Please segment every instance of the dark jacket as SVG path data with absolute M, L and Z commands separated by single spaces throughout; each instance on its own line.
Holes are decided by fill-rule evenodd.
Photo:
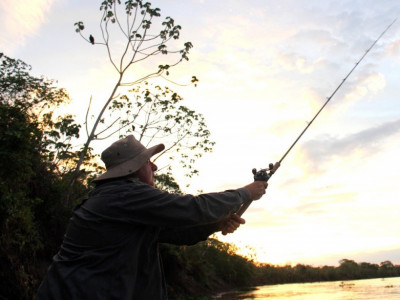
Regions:
M 239 208 L 241 204 L 249 199 L 249 192 L 245 189 L 232 190 L 220 193 L 210 193 L 197 196 L 187 195 L 176 195 L 161 191 L 139 181 L 130 179 L 121 179 L 101 184 L 91 192 L 88 199 L 74 209 L 60 251 L 54 256 L 53 261 L 38 291 L 37 299 L 109 299 L 167 299 L 159 258 L 158 242 L 191 245 L 205 239 L 217 230 L 217 224 Z

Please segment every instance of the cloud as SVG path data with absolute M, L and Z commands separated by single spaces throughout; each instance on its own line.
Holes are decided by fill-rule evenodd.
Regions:
M 1 10 L 0 15 L 0 23 L 2 29 L 0 35 L 0 43 L 3 49 L 2 50 L 9 54 L 13 52 L 17 48 L 24 45 L 27 38 L 36 34 L 42 24 L 46 22 L 47 18 L 46 15 L 49 13 L 54 0 L 33 0 L 31 1 L 17 0 L 11 1 L 1 1 L 0 6 Z
M 293 53 L 279 53 L 276 58 L 276 60 L 284 69 L 289 70 L 296 70 L 300 72 L 301 73 L 311 73 L 314 69 L 314 65 L 319 63 L 320 59 L 310 62 L 306 57 Z
M 305 143 L 302 148 L 302 153 L 313 169 L 318 169 L 322 162 L 327 162 L 339 156 L 348 156 L 356 152 L 359 155 L 364 156 L 369 155 L 380 151 L 380 146 L 384 140 L 397 133 L 400 131 L 400 118 L 398 120 L 387 122 L 356 133 L 339 138 L 334 136 L 326 135 L 318 139 L 311 140 Z
M 347 91 L 346 98 L 351 99 L 359 99 L 365 95 L 369 91 L 376 93 L 385 88 L 386 84 L 385 78 L 383 74 L 377 72 L 372 70 L 376 65 L 369 64 L 359 71 L 357 76 L 355 80 L 349 82 L 344 90 Z
M 378 263 L 378 264 L 384 261 L 388 260 L 395 264 L 400 264 L 400 249 L 398 248 L 396 249 L 386 250 L 382 250 L 374 252 L 363 252 L 355 254 L 352 257 L 358 262 L 363 262 Z
M 387 46 L 387 53 L 389 56 L 396 57 L 400 57 L 400 39 L 394 41 Z
M 332 187 L 326 189 L 325 187 L 326 191 L 317 191 L 315 190 L 307 196 L 307 203 L 302 203 L 292 208 L 288 212 L 289 214 L 294 213 L 305 215 L 315 216 L 322 214 L 328 214 L 334 210 L 339 204 L 345 205 L 350 202 L 354 202 L 357 195 L 357 193 L 353 192 L 341 192 L 332 194 L 331 190 L 339 187 L 330 186 Z

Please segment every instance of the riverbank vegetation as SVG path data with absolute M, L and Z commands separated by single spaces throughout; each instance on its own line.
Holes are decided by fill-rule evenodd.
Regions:
M 352 260 L 346 259 L 339 260 L 339 266 L 323 266 L 317 267 L 301 264 L 280 266 L 263 263 L 258 263 L 250 259 L 237 255 L 235 246 L 212 238 L 195 246 L 185 247 L 179 247 L 164 245 L 163 250 L 164 267 L 166 271 L 169 294 L 173 299 L 183 299 L 187 296 L 206 295 L 212 296 L 225 291 L 251 288 L 255 286 L 277 284 L 331 281 L 394 277 L 400 276 L 400 265 L 394 265 L 391 261 L 386 261 L 376 264 L 365 262 L 358 263 Z

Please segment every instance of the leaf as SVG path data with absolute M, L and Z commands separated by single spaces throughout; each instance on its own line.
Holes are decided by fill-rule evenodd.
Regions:
M 80 31 L 84 30 L 85 27 L 84 26 L 83 22 L 81 21 L 74 23 L 74 27 L 75 25 L 76 27 L 75 31 L 79 33 Z

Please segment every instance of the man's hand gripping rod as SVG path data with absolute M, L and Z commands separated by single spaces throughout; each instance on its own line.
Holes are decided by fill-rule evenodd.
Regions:
M 258 171 L 254 168 L 253 167 L 252 172 L 254 176 L 254 181 L 263 181 L 268 182 L 269 178 L 274 174 L 279 167 L 282 160 L 282 158 L 280 161 L 275 163 L 275 164 L 270 163 L 268 169 L 261 169 Z M 236 213 L 240 216 L 245 212 L 252 202 L 252 200 L 245 202 L 239 209 Z
M 268 182 L 271 176 L 276 172 L 280 165 L 283 160 L 306 131 L 320 113 L 336 93 L 341 87 L 347 79 L 370 51 L 391 26 L 395 23 L 396 19 L 380 34 L 380 35 L 372 44 L 366 51 L 363 56 L 359 59 L 355 65 L 346 76 L 333 92 L 327 99 L 323 106 L 320 109 L 304 129 L 294 142 L 289 148 L 280 160 L 274 164 L 270 163 L 268 169 L 261 169 L 258 171 L 254 168 L 252 171 L 254 175 L 254 181 L 263 181 Z M 244 203 L 239 209 L 236 213 L 240 216 L 245 212 L 252 202 L 251 200 Z

